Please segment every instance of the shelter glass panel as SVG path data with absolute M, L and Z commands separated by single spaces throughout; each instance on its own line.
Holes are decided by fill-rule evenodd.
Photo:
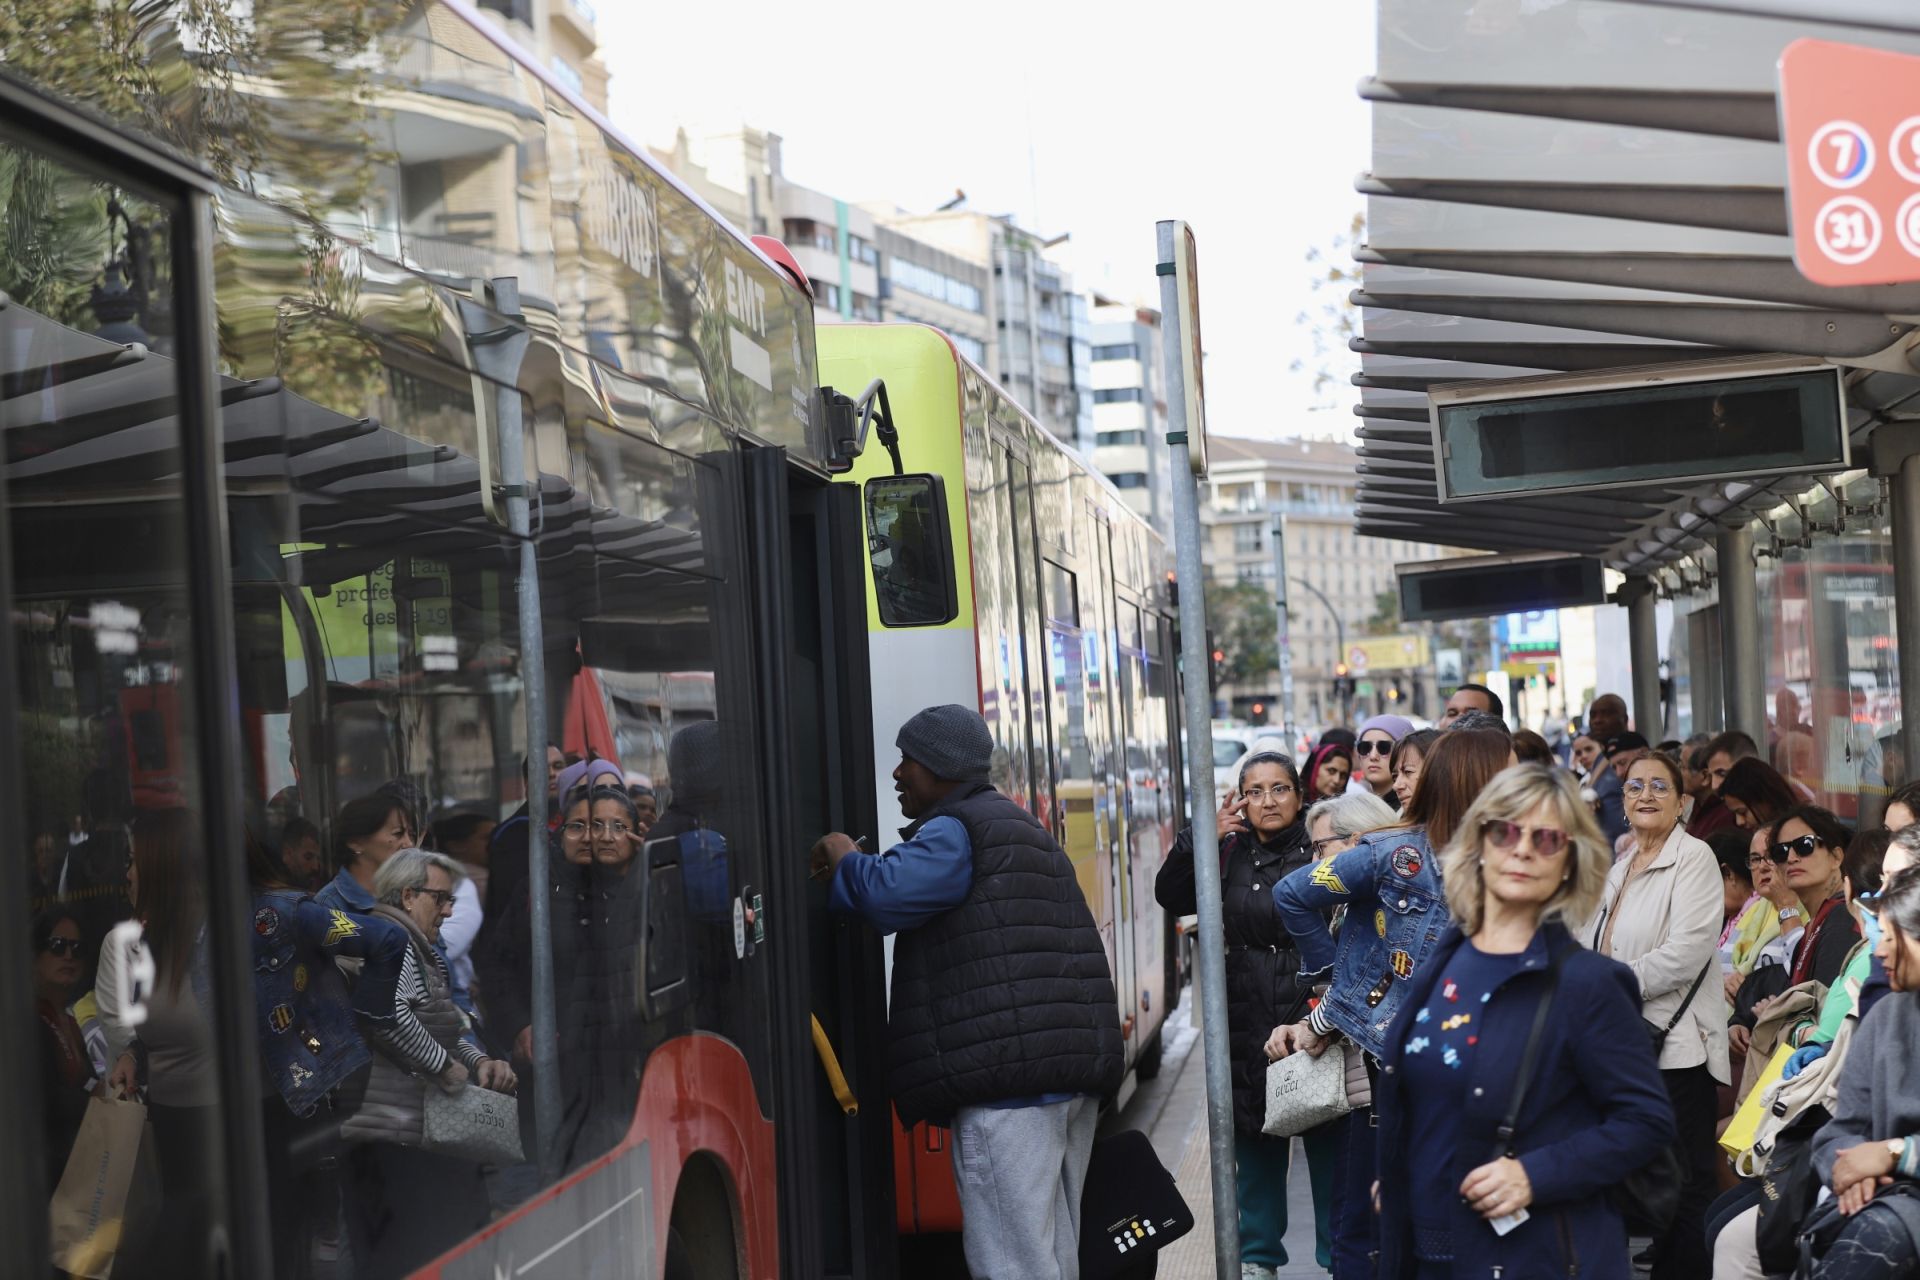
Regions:
M 1876 820 L 1886 792 L 1912 774 L 1897 744 L 1900 707 L 1889 525 L 1877 480 L 1860 475 L 1837 486 L 1839 498 L 1822 488 L 1804 496 L 1800 505 L 1772 512 L 1773 533 L 1780 539 L 1780 554 L 1762 560 L 1757 571 L 1769 717 L 1766 751 L 1771 762 L 1804 793 L 1852 823 Z M 1768 546 L 1764 526 L 1755 540 Z

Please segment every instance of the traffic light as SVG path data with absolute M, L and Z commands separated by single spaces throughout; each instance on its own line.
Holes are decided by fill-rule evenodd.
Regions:
M 1211 631 L 1208 635 L 1210 690 L 1216 692 L 1224 681 L 1226 670 L 1226 656 L 1223 649 L 1217 646 Z

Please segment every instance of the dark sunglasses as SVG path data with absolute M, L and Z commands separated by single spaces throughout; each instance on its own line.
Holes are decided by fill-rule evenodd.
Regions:
M 1510 850 L 1521 844 L 1523 837 L 1529 837 L 1533 851 L 1543 857 L 1559 856 L 1567 847 L 1569 839 L 1564 830 L 1548 827 L 1530 828 L 1514 822 L 1496 819 L 1483 822 L 1481 829 L 1482 837 L 1499 849 Z
M 43 940 L 41 946 L 43 950 L 58 956 L 68 957 L 77 956 L 80 952 L 82 944 L 80 940 L 56 936 L 51 936 Z
M 1382 755 L 1390 755 L 1394 745 L 1391 740 L 1364 740 L 1356 743 L 1353 749 L 1356 755 L 1365 756 L 1377 754 Z
M 1796 853 L 1803 858 L 1810 857 L 1816 848 L 1820 847 L 1820 842 L 1817 836 L 1809 834 L 1791 840 L 1774 843 L 1767 854 L 1774 863 L 1783 865 L 1788 862 L 1790 856 Z

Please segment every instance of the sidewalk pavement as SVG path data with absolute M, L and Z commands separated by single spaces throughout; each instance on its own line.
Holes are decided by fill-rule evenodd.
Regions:
M 1159 1078 L 1143 1084 L 1120 1114 L 1109 1121 L 1111 1127 L 1144 1129 L 1163 1163 L 1175 1172 L 1177 1184 L 1194 1214 L 1196 1229 L 1161 1252 L 1157 1280 L 1239 1280 L 1237 1268 L 1229 1277 L 1215 1277 L 1211 1185 L 1205 1098 L 1205 1074 L 1198 1033 L 1189 1016 L 1198 994 L 1189 988 L 1164 1029 L 1166 1050 Z M 1277 1273 L 1284 1280 L 1327 1275 L 1314 1261 L 1313 1207 L 1304 1153 L 1296 1140 L 1288 1189 L 1286 1247 L 1291 1262 Z

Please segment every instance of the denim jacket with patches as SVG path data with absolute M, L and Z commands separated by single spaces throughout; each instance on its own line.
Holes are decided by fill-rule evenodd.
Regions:
M 1340 1031 L 1377 1059 L 1383 1056 L 1384 1036 L 1399 1008 L 1408 980 L 1452 922 L 1443 894 L 1436 858 L 1423 830 L 1402 827 L 1373 833 L 1345 852 L 1291 873 L 1272 889 L 1276 910 L 1301 953 L 1301 982 L 1324 980 L 1331 969 L 1330 987 L 1315 1012 L 1315 1020 Z M 1336 940 L 1326 920 L 1330 909 L 1345 906 L 1347 915 Z
M 257 1014 L 256 1029 L 264 1072 L 295 1115 L 309 1115 L 336 1085 L 370 1060 L 353 1015 L 389 1022 L 395 1015 L 397 985 L 407 940 L 402 931 L 378 919 L 325 906 L 298 889 L 268 889 L 255 892 L 252 945 Z M 334 958 L 351 956 L 362 961 L 359 975 L 350 992 Z

